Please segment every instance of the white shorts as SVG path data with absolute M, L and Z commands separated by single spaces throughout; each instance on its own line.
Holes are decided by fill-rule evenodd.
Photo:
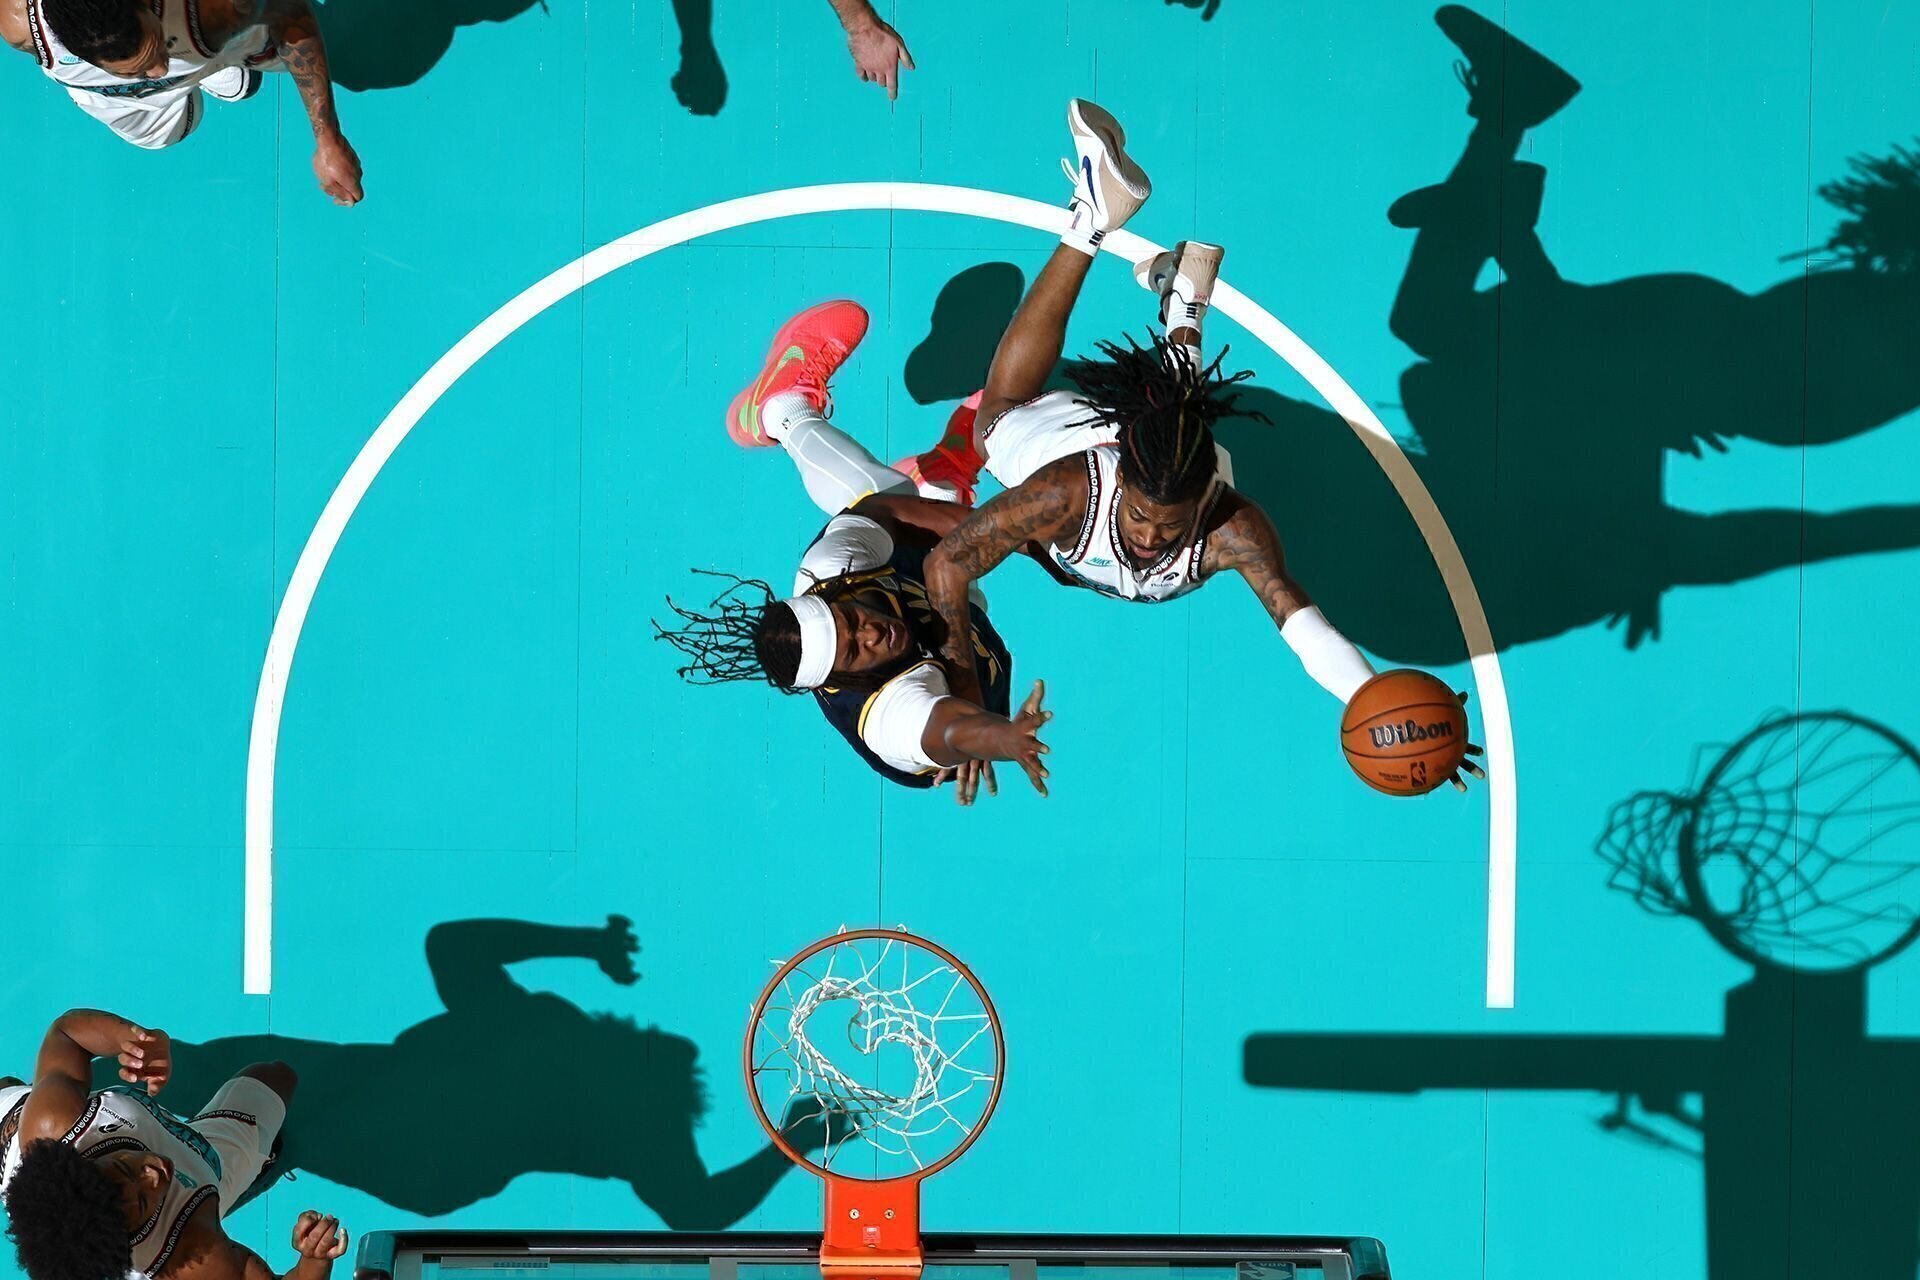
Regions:
M 1090 407 L 1078 402 L 1073 392 L 1058 389 L 1006 409 L 983 429 L 981 448 L 985 469 L 1006 488 L 1014 488 L 1051 461 L 1083 453 L 1090 448 L 1114 442 L 1119 427 L 1099 421 Z M 1227 485 L 1234 483 L 1230 454 L 1216 442 L 1220 480 Z
M 1071 391 L 1055 390 L 1005 410 L 982 430 L 981 451 L 986 470 L 1005 487 L 1014 488 L 1051 461 L 1079 454 L 1094 446 L 1114 441 L 1119 428 L 1097 421 L 1093 410 L 1078 402 Z
M 143 97 L 114 97 L 78 88 L 68 88 L 69 96 L 81 110 L 104 123 L 124 140 L 144 149 L 158 150 L 175 144 L 193 133 L 205 111 L 205 101 L 208 96 L 230 101 L 244 94 L 249 68 L 236 64 L 219 70 L 198 83 Z
M 219 1202 L 221 1214 L 229 1213 L 262 1172 L 286 1119 L 286 1106 L 280 1097 L 260 1080 L 250 1077 L 236 1077 L 222 1086 L 189 1124 L 212 1144 L 220 1156 Z

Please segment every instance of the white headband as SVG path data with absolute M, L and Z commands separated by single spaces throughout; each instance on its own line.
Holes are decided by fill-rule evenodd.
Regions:
M 832 674 L 834 658 L 838 648 L 837 627 L 830 606 L 817 596 L 801 595 L 782 602 L 797 616 L 800 633 L 800 655 L 797 674 L 793 686 L 798 689 L 814 689 L 823 686 Z

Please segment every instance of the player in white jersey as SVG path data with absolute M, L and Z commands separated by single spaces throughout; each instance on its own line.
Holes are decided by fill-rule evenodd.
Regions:
M 0 1187 L 21 1265 L 32 1280 L 272 1280 L 264 1261 L 226 1236 L 219 1219 L 241 1202 L 269 1162 L 296 1081 L 283 1062 L 251 1066 L 226 1083 L 194 1118 L 183 1120 L 153 1100 L 170 1074 L 170 1043 L 165 1034 L 95 1010 L 73 1010 L 56 1019 L 42 1043 L 32 1083 L 0 1079 Z M 336 1219 L 308 1211 L 296 1223 L 293 1245 L 300 1257 L 288 1280 L 325 1280 L 348 1242 Z M 89 1089 L 95 1057 L 117 1058 L 122 1084 L 99 1092 Z
M 200 122 L 206 97 L 235 102 L 254 95 L 263 71 L 284 69 L 293 76 L 307 110 L 315 141 L 313 166 L 320 185 L 338 204 L 351 205 L 362 197 L 360 163 L 339 127 L 322 36 L 307 0 L 0 0 L 0 38 L 34 56 L 46 75 L 63 86 L 74 103 L 132 144 L 149 149 L 167 148 L 188 136 Z
M 927 593 L 946 625 L 950 655 L 970 645 L 966 602 L 969 586 L 1010 554 L 1037 542 L 1055 567 L 1077 584 L 1116 598 L 1145 604 L 1177 598 L 1223 570 L 1237 571 L 1248 583 L 1310 675 L 1344 704 L 1375 672 L 1365 656 L 1332 626 L 1287 572 L 1278 535 L 1264 511 L 1231 487 L 1231 473 L 1213 439 L 1211 423 L 1237 413 L 1234 385 L 1251 374 L 1221 375 L 1219 358 L 1206 365 L 1200 354 L 1201 331 L 1223 250 L 1189 241 L 1136 267 L 1136 278 L 1161 296 L 1165 337 L 1153 336 L 1150 345 L 1099 343 L 1100 356 L 1067 366 L 1079 393 L 1043 389 L 1062 353 L 1067 322 L 1101 241 L 1143 205 L 1152 190 L 1146 174 L 1124 151 L 1124 132 L 1110 114 L 1090 102 L 1074 99 L 1067 112 L 1079 165 L 1063 164 L 1074 184 L 1068 229 L 1010 323 L 996 351 L 968 439 L 945 439 L 918 469 L 964 457 L 1008 487 L 955 527 L 925 559 Z

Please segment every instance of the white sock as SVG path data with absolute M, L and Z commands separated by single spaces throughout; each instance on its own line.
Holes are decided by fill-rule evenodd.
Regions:
M 762 429 L 769 439 L 780 441 L 785 436 L 790 422 L 809 417 L 822 418 L 822 414 L 802 392 L 789 391 L 769 397 L 761 406 L 760 419 Z
M 769 437 L 776 440 L 796 464 L 809 497 L 827 514 L 835 515 L 875 492 L 914 493 L 914 485 L 906 475 L 882 464 L 845 433 L 832 426 L 801 394 L 791 392 L 770 397 L 762 406 L 762 424 Z
M 1060 238 L 1062 243 L 1091 257 L 1097 257 L 1100 243 L 1105 233 L 1095 227 L 1095 215 L 1091 206 L 1076 198 L 1069 206 L 1069 226 Z

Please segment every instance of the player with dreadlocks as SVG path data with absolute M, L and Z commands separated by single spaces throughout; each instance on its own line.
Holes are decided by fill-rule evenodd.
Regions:
M 869 323 L 865 310 L 849 300 L 807 308 L 779 330 L 759 376 L 735 399 L 727 420 L 729 434 L 744 448 L 778 445 L 795 462 L 810 497 L 832 518 L 803 555 L 791 597 L 777 598 L 768 583 L 725 575 L 727 586 L 703 609 L 668 602 L 680 625 L 655 632 L 689 659 L 679 674 L 697 684 L 761 679 L 786 692 L 811 691 L 826 718 L 870 767 L 895 783 L 926 789 L 952 779 L 960 804 L 971 804 L 981 783 L 995 791 L 991 760 L 1016 760 L 1042 795 L 1047 794 L 1039 729 L 1052 715 L 1040 709 L 1044 690 L 1038 681 L 1017 715 L 1010 710 L 1011 658 L 979 600 L 961 594 L 968 635 L 959 660 L 946 655 L 947 630 L 928 603 L 921 568 L 926 553 L 968 513 L 926 473 L 915 479 L 881 464 L 829 421 L 828 381 L 862 339 Z M 964 698 L 952 694 L 963 678 L 970 691 Z
M 1263 510 L 1232 488 L 1229 459 L 1215 444 L 1211 424 L 1238 412 L 1236 386 L 1251 373 L 1222 374 L 1222 356 L 1206 364 L 1200 354 L 1201 331 L 1224 250 L 1215 245 L 1185 241 L 1134 268 L 1137 281 L 1160 296 L 1165 337 L 1098 345 L 1100 358 L 1070 362 L 1066 371 L 1076 390 L 1044 390 L 1062 353 L 1067 322 L 1102 239 L 1137 212 L 1152 191 L 1148 177 L 1124 150 L 1125 134 L 1109 112 L 1075 99 L 1067 110 L 1079 167 L 1062 162 L 1074 184 L 1068 228 L 1000 339 L 975 418 L 916 462 L 921 473 L 938 464 L 969 479 L 983 467 L 1007 489 L 958 523 L 925 560 L 928 595 L 947 627 L 948 654 L 964 653 L 970 641 L 966 602 L 971 584 L 1015 551 L 1036 543 L 1064 580 L 1123 600 L 1152 603 L 1180 597 L 1220 571 L 1235 570 L 1248 582 L 1311 677 L 1344 703 L 1375 673 L 1366 658 L 1330 624 L 1286 571 L 1278 535 Z

